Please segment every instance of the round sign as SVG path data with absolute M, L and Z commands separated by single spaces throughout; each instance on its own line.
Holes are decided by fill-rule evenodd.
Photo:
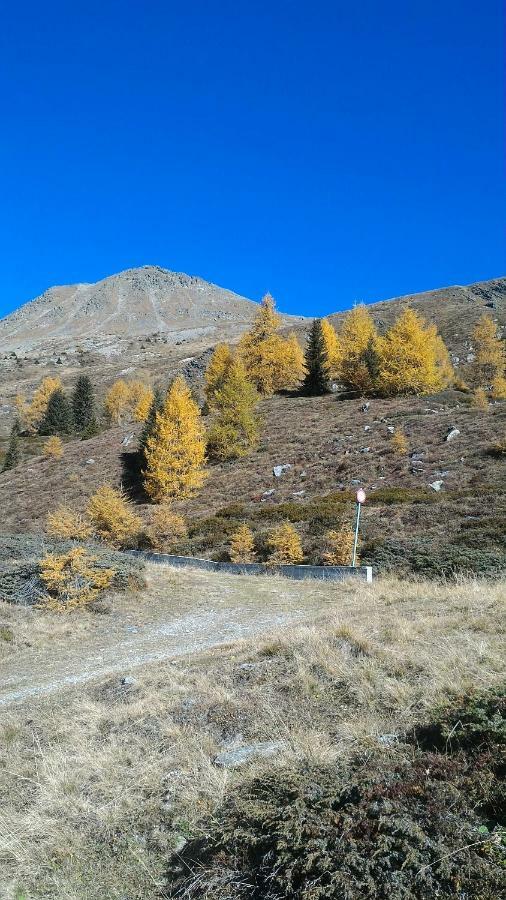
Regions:
M 359 504 L 363 504 L 366 500 L 366 495 L 363 489 L 358 489 L 356 497 L 357 497 L 357 501 Z

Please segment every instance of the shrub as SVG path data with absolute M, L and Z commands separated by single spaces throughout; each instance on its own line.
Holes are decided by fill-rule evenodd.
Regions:
M 46 530 L 48 535 L 66 540 L 84 540 L 91 536 L 92 532 L 92 528 L 84 517 L 69 507 L 62 504 L 56 508 L 53 512 L 48 513 L 46 520 Z
M 478 387 L 473 393 L 471 403 L 472 406 L 479 409 L 488 409 L 488 399 L 486 391 L 483 387 Z
M 246 523 L 243 523 L 232 536 L 230 543 L 230 550 L 229 552 L 230 560 L 235 563 L 251 563 L 255 561 L 256 555 L 254 547 L 254 542 L 253 533 Z
M 124 494 L 108 485 L 104 485 L 91 497 L 87 509 L 87 515 L 95 531 L 100 538 L 118 547 L 130 547 L 136 544 L 142 527 L 142 520 L 133 512 L 127 499 Z
M 155 508 L 153 512 L 153 516 L 151 524 L 148 530 L 148 537 L 151 544 L 157 550 L 168 552 L 173 549 L 176 544 L 187 537 L 188 531 L 186 523 L 182 516 L 174 512 L 170 505 L 166 503 Z
M 344 773 L 334 766 L 300 764 L 293 769 L 271 768 L 233 788 L 211 820 L 201 824 L 200 836 L 169 860 L 166 885 L 169 897 L 199 898 L 204 883 L 208 900 L 348 900 L 427 900 L 434 897 L 494 900 L 503 894 L 505 853 L 504 828 L 505 797 L 499 756 L 505 741 L 504 689 L 458 703 L 442 720 L 427 724 L 428 751 L 411 746 L 403 761 L 400 754 L 369 757 L 366 770 L 362 758 L 355 759 Z M 440 743 L 429 738 L 434 735 L 442 739 Z
M 506 456 L 506 437 L 501 439 L 487 449 L 487 455 L 491 456 L 494 458 L 501 458 Z
M 341 566 L 350 565 L 352 556 L 354 539 L 354 533 L 352 529 L 343 525 L 340 529 L 329 531 L 326 536 L 326 549 L 322 555 L 322 561 L 324 565 L 337 565 Z
M 56 435 L 53 435 L 45 442 L 44 447 L 44 455 L 49 458 L 60 459 L 63 455 L 63 443 L 60 437 Z
M 492 398 L 495 400 L 506 400 L 506 378 L 502 375 L 496 375 L 492 382 Z
M 90 603 L 97 599 L 110 584 L 115 574 L 113 569 L 105 569 L 96 566 L 96 558 L 89 555 L 83 547 L 75 547 L 66 553 L 59 555 L 49 554 L 42 559 L 40 566 L 40 575 L 47 592 L 46 597 L 41 600 L 40 605 L 47 609 L 55 611 L 67 611 Z
M 268 562 L 272 565 L 297 564 L 301 563 L 304 556 L 300 537 L 297 531 L 290 522 L 286 522 L 273 529 L 268 538 L 268 544 L 270 551 Z

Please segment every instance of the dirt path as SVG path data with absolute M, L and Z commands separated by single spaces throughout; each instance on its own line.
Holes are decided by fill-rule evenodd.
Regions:
M 149 587 L 140 604 L 116 611 L 112 617 L 89 617 L 87 627 L 78 622 L 83 631 L 67 629 L 63 635 L 48 634 L 46 644 L 39 639 L 39 645 L 12 655 L 2 664 L 0 675 L 0 709 L 33 697 L 41 697 L 118 672 L 125 675 L 137 667 L 153 662 L 190 655 L 256 635 L 266 635 L 273 630 L 302 621 L 315 612 L 325 598 L 314 588 L 296 586 L 281 579 L 223 576 L 187 570 L 183 573 L 153 567 L 149 574 Z M 45 615 L 37 611 L 18 611 L 26 617 Z M 25 626 L 29 634 L 29 621 Z M 61 615 L 56 625 L 62 622 Z

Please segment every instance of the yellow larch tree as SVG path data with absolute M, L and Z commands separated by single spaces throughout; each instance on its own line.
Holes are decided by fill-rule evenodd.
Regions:
M 150 385 L 140 380 L 136 380 L 128 383 L 130 394 L 130 402 L 131 414 L 134 421 L 142 423 L 146 420 L 152 404 L 154 396 L 154 392 Z
M 62 389 L 62 383 L 60 379 L 49 376 L 44 378 L 39 386 L 35 391 L 31 402 L 28 402 L 23 395 L 18 394 L 16 398 L 16 405 L 22 428 L 32 433 L 34 432 L 46 412 L 49 400 L 54 392 Z
M 209 430 L 207 443 L 210 456 L 215 459 L 224 461 L 244 456 L 258 443 L 259 423 L 256 410 L 259 400 L 258 392 L 252 382 L 248 379 L 244 366 L 240 360 L 234 358 L 223 375 L 221 384 L 214 394 L 213 403 L 215 418 Z
M 112 384 L 107 393 L 105 398 L 104 405 L 105 412 L 109 419 L 115 424 L 119 424 L 129 416 L 131 410 L 130 399 L 130 390 L 126 381 L 121 378 Z
M 242 523 L 231 537 L 230 542 L 229 556 L 231 561 L 235 563 L 251 563 L 255 561 L 256 557 L 256 553 L 254 547 L 254 539 L 253 534 L 249 526 L 245 523 Z
M 208 409 L 212 409 L 215 395 L 220 388 L 222 384 L 224 376 L 233 359 L 233 355 L 230 347 L 226 344 L 222 343 L 217 345 L 207 367 L 204 378 L 205 382 L 205 392 L 207 405 Z
M 341 372 L 341 367 L 343 355 L 342 346 L 335 329 L 329 319 L 323 318 L 321 321 L 321 331 L 323 342 L 324 364 L 328 380 L 331 381 L 337 379 Z
M 492 383 L 492 389 L 491 393 L 492 399 L 497 400 L 506 400 L 506 377 L 498 374 L 493 378 Z
M 174 380 L 168 392 L 162 408 L 156 414 L 154 428 L 146 443 L 145 454 L 144 486 L 149 496 L 157 502 L 175 499 L 182 499 L 193 495 L 202 485 L 206 476 L 204 468 L 206 457 L 205 432 L 199 409 L 183 377 L 178 375 Z
M 148 537 L 152 546 L 159 551 L 166 552 L 173 550 L 175 546 L 187 536 L 188 532 L 187 526 L 184 517 L 174 511 L 169 503 L 162 503 L 154 508 L 151 524 L 148 530 Z
M 503 377 L 506 373 L 506 354 L 505 343 L 499 338 L 497 327 L 490 315 L 484 314 L 478 321 L 473 330 L 472 335 L 475 357 L 472 366 L 472 372 L 475 384 L 488 387 L 497 377 Z
M 278 333 L 282 321 L 275 309 L 275 304 L 271 295 L 267 294 L 262 300 L 253 326 L 243 337 L 239 343 L 238 354 L 246 369 L 248 375 L 262 395 L 270 395 L 279 390 L 295 387 L 300 383 L 304 373 L 303 353 L 294 334 L 285 339 Z
M 365 305 L 359 304 L 347 313 L 339 333 L 340 353 L 340 363 L 337 375 L 349 388 L 360 393 L 370 393 L 375 387 L 376 377 L 376 361 L 378 336 L 374 322 Z
M 322 561 L 324 565 L 348 566 L 351 564 L 354 540 L 354 532 L 352 528 L 343 524 L 340 528 L 331 530 L 325 535 L 325 549 L 322 555 Z
M 101 539 L 118 547 L 130 547 L 136 544 L 142 529 L 142 520 L 132 509 L 130 504 L 123 492 L 108 485 L 102 485 L 90 499 L 86 511 L 86 516 L 91 524 L 94 531 Z
M 58 612 L 69 611 L 75 608 L 92 602 L 97 599 L 99 595 L 109 587 L 116 573 L 113 569 L 109 569 L 96 565 L 97 560 L 81 547 L 74 547 L 69 551 L 62 554 L 48 554 L 42 560 L 40 566 L 40 576 L 47 592 L 40 604 L 43 608 Z
M 84 516 L 65 504 L 61 504 L 54 510 L 47 515 L 46 522 L 46 531 L 48 535 L 65 540 L 85 540 L 92 535 L 92 529 L 90 524 Z
M 268 559 L 269 565 L 297 564 L 301 563 L 304 557 L 300 536 L 294 526 L 289 521 L 281 524 L 272 530 L 268 538 L 267 544 L 271 551 Z
M 391 438 L 390 443 L 395 453 L 400 456 L 404 456 L 407 455 L 409 447 L 408 441 L 405 433 L 402 429 L 398 429 L 400 430 L 395 431 Z
M 49 458 L 60 459 L 62 458 L 64 450 L 63 449 L 63 443 L 60 437 L 56 435 L 51 435 L 46 441 L 44 445 L 44 455 Z
M 379 386 L 382 393 L 387 396 L 407 394 L 423 395 L 436 392 L 446 386 L 448 374 L 445 366 L 441 366 L 442 344 L 435 328 L 427 324 L 423 318 L 411 308 L 407 308 L 398 318 L 378 344 L 380 360 Z

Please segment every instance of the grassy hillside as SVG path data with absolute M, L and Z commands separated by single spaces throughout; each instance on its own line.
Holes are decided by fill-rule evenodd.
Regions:
M 180 508 L 190 520 L 190 538 L 179 551 L 219 559 L 226 555 L 229 536 L 242 520 L 251 523 L 262 554 L 264 533 L 276 522 L 288 518 L 300 527 L 308 560 L 317 561 L 325 530 L 353 517 L 353 496 L 359 484 L 370 496 L 364 511 L 362 559 L 384 570 L 445 571 L 488 571 L 506 564 L 506 507 L 504 457 L 494 455 L 493 448 L 506 435 L 506 402 L 491 405 L 486 411 L 470 407 L 469 395 L 451 390 L 434 397 L 371 401 L 367 412 L 362 411 L 363 400 L 342 401 L 331 395 L 317 398 L 278 396 L 261 403 L 263 421 L 261 445 L 251 456 L 233 462 L 209 466 L 209 478 L 198 496 Z M 60 462 L 35 456 L 0 477 L 0 500 L 3 531 L 41 531 L 47 512 L 62 500 L 80 507 L 101 483 L 123 484 L 147 520 L 152 509 L 131 477 L 135 468 L 136 428 L 114 428 L 88 441 L 70 441 Z M 410 452 L 398 457 L 391 444 L 391 427 L 405 432 Z M 290 465 L 280 478 L 273 477 L 273 466 Z M 445 440 L 453 426 L 461 433 L 451 440 Z M 441 490 L 437 493 L 429 485 L 441 481 Z M 41 440 L 34 438 L 35 452 Z
M 32 698 L 3 710 L 0 728 L 0 881 L 4 900 L 85 900 L 137 900 L 178 895 L 181 874 L 194 885 L 187 896 L 202 897 L 199 873 L 205 872 L 207 896 L 221 900 L 265 895 L 245 889 L 271 871 L 247 869 L 260 856 L 237 855 L 237 840 L 245 849 L 262 827 L 262 802 L 270 801 L 271 840 L 277 835 L 285 790 L 303 792 L 296 808 L 303 833 L 292 827 L 289 810 L 282 817 L 287 830 L 269 856 L 286 849 L 278 861 L 290 871 L 301 833 L 306 842 L 322 835 L 310 858 L 323 867 L 330 852 L 333 872 L 353 870 L 359 874 L 376 859 L 383 875 L 348 897 L 380 897 L 390 870 L 397 890 L 408 882 L 413 897 L 443 896 L 493 899 L 500 894 L 501 854 L 498 828 L 504 814 L 491 748 L 505 727 L 492 692 L 503 676 L 504 583 L 464 582 L 457 585 L 411 584 L 387 578 L 372 585 L 316 585 L 178 572 L 162 586 L 152 584 L 143 596 L 109 600 L 109 614 L 87 611 L 71 618 L 12 607 L 1 611 L 7 670 L 26 680 L 41 669 L 47 679 L 64 660 L 78 665 L 94 647 L 98 666 L 112 638 L 135 640 L 164 609 L 166 618 L 206 603 L 208 611 L 222 602 L 233 615 L 234 608 L 306 608 L 312 622 L 210 652 L 200 657 L 117 671 L 113 676 L 60 690 L 47 699 Z M 440 708 L 477 689 L 489 700 L 476 703 L 472 730 L 460 709 L 456 728 L 449 712 L 441 751 L 419 730 L 413 743 L 413 727 L 441 720 Z M 358 777 L 369 792 L 351 800 L 353 851 L 344 847 L 336 798 Z M 299 882 L 316 892 L 316 873 Z M 384 824 L 376 839 L 374 806 Z M 224 837 L 237 809 L 242 817 Z M 369 833 L 379 853 L 368 853 Z M 258 794 L 259 783 L 269 788 L 263 799 Z M 299 893 L 298 897 L 343 895 Z M 345 853 L 338 867 L 332 854 Z

